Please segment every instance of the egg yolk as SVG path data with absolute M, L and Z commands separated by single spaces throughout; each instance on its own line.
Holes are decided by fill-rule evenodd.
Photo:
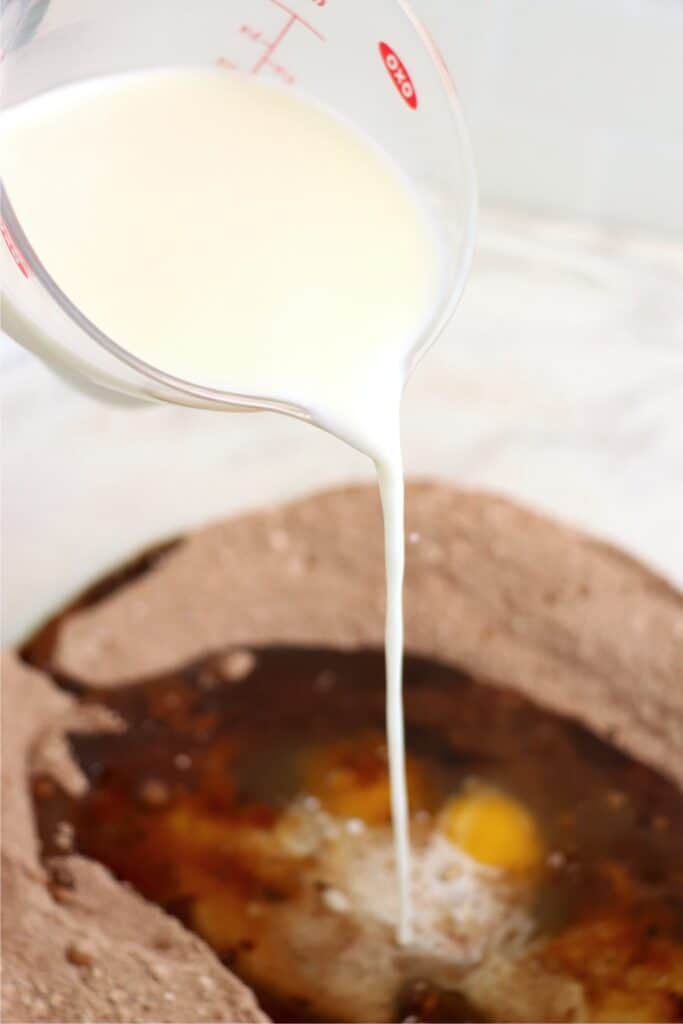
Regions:
M 385 747 L 382 738 L 371 735 L 350 742 L 342 742 L 308 753 L 302 762 L 305 792 L 317 798 L 328 813 L 336 817 L 361 819 L 365 824 L 373 826 L 387 824 L 391 819 L 391 798 Z M 427 809 L 430 805 L 429 790 L 424 772 L 418 763 L 409 758 L 406 769 L 407 783 L 411 810 Z
M 543 855 L 543 844 L 534 818 L 526 808 L 516 800 L 498 791 L 491 789 L 480 789 L 452 799 L 443 812 L 442 828 L 449 840 L 478 862 L 512 872 L 530 872 L 540 865 Z

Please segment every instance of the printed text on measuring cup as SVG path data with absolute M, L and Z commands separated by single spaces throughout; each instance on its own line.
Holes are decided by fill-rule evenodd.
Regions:
M 411 78 L 402 61 L 388 44 L 380 42 L 379 51 L 386 69 L 397 90 L 410 109 L 417 109 L 418 103 L 417 94 Z

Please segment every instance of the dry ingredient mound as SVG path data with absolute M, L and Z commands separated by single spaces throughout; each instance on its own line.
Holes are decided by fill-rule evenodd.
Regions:
M 252 996 L 203 943 L 166 914 L 115 880 L 102 866 L 72 854 L 68 829 L 63 836 L 63 855 L 44 867 L 40 859 L 27 780 L 33 771 L 48 772 L 73 793 L 85 784 L 68 753 L 64 732 L 121 726 L 96 707 L 84 707 L 59 684 L 109 686 L 168 670 L 219 648 L 274 644 L 323 645 L 345 649 L 382 645 L 384 577 L 380 508 L 375 490 L 363 487 L 333 492 L 208 527 L 148 560 L 141 573 L 116 587 L 101 587 L 23 650 L 23 659 L 9 652 L 3 659 L 3 1020 L 8 1021 L 265 1021 Z M 412 652 L 461 666 L 477 678 L 519 691 L 552 710 L 571 715 L 680 784 L 683 773 L 683 596 L 624 554 L 504 500 L 423 483 L 408 487 L 407 518 L 406 643 Z

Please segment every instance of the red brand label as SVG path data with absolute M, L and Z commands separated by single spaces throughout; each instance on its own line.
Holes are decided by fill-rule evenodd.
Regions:
M 16 245 L 4 221 L 0 220 L 0 232 L 14 261 L 19 269 L 27 279 L 29 276 L 29 267 L 20 251 Z
M 397 90 L 407 105 L 412 109 L 417 109 L 418 103 L 417 94 L 411 78 L 403 63 L 391 47 L 382 41 L 379 45 L 379 51 L 383 62 Z

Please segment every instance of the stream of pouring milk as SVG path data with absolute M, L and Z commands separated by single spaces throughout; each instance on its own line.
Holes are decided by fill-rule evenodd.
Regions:
M 399 897 L 399 940 L 410 938 L 409 847 L 402 699 L 404 525 L 399 410 L 409 357 L 439 299 L 441 266 L 435 234 L 409 185 L 385 153 L 351 126 L 302 97 L 256 80 L 210 70 L 168 70 L 132 74 L 59 89 L 3 115 L 1 169 L 5 186 L 32 246 L 63 291 L 90 320 L 130 353 L 171 375 L 215 389 L 285 401 L 306 410 L 314 421 L 370 456 L 376 463 L 384 513 L 387 587 L 386 651 L 388 744 Z

